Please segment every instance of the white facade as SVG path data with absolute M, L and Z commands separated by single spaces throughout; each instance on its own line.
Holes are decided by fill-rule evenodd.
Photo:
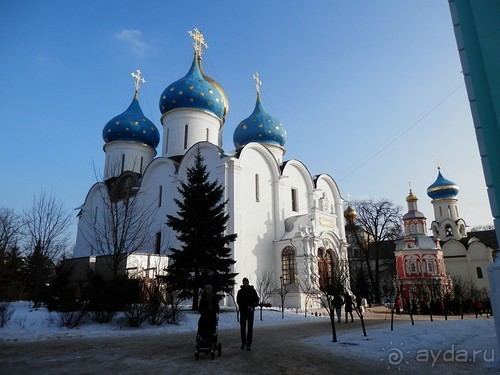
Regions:
M 312 176 L 306 166 L 298 160 L 282 161 L 285 150 L 282 144 L 261 143 L 250 141 L 229 154 L 220 148 L 221 131 L 224 118 L 201 108 L 175 108 L 162 115 L 163 134 L 162 155 L 153 159 L 154 148 L 143 144 L 139 147 L 130 147 L 130 141 L 115 140 L 110 144 L 105 145 L 106 161 L 109 157 L 128 160 L 151 160 L 144 168 L 138 169 L 137 162 L 124 164 L 125 170 L 137 172 L 137 196 L 145 206 L 152 205 L 157 206 L 150 244 L 141 249 L 141 253 L 155 253 L 168 254 L 168 248 L 177 246 L 176 235 L 166 224 L 167 215 L 176 215 L 178 209 L 174 201 L 179 195 L 177 191 L 180 181 L 186 181 L 186 169 L 192 165 L 196 152 L 200 151 L 212 179 L 225 187 L 225 197 L 228 201 L 227 212 L 229 216 L 228 233 L 237 233 L 237 239 L 232 245 L 232 255 L 235 261 L 234 270 L 237 274 L 235 292 L 239 287 L 239 280 L 246 276 L 254 285 L 262 272 L 273 272 L 278 286 L 282 275 L 290 270 L 283 270 L 283 252 L 285 248 L 293 252 L 294 266 L 285 306 L 303 308 L 305 297 L 299 290 L 298 280 L 305 280 L 318 266 L 314 262 L 319 251 L 329 251 L 334 260 L 347 264 L 347 248 L 344 228 L 343 201 L 335 181 L 327 174 Z M 74 258 L 95 256 L 89 240 L 83 235 L 90 232 L 89 220 L 84 220 L 84 215 L 90 215 L 103 208 L 98 190 L 105 186 L 103 181 L 92 187 L 81 208 L 77 241 L 74 252 Z M 161 232 L 161 249 L 158 249 L 158 237 Z M 272 301 L 277 306 L 279 296 Z M 149 148 L 149 152 L 144 152 L 144 147 Z

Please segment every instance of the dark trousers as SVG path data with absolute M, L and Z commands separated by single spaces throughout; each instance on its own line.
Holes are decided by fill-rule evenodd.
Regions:
M 254 311 L 247 309 L 241 309 L 240 312 L 240 321 L 241 341 L 242 345 L 251 346 L 253 337 L 253 333 Z

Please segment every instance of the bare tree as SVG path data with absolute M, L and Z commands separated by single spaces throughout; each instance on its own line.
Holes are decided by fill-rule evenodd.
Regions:
M 104 183 L 98 184 L 100 198 L 94 207 L 91 207 L 81 215 L 86 227 L 81 232 L 88 245 L 92 247 L 95 253 L 101 256 L 106 263 L 106 271 L 114 280 L 119 276 L 128 255 L 154 246 L 161 248 L 162 237 L 159 243 L 154 244 L 154 224 L 155 216 L 158 210 L 157 201 L 147 202 L 139 192 L 140 184 L 138 177 L 134 172 L 126 171 L 116 178 L 109 179 Z
M 0 207 L 0 260 L 4 257 L 6 252 L 10 249 L 17 246 L 20 240 L 23 233 L 23 227 L 21 217 L 14 213 L 15 212 L 11 209 Z
M 263 321 L 263 307 L 267 304 L 269 300 L 272 295 L 276 294 L 278 288 L 277 283 L 275 277 L 273 273 L 269 271 L 265 272 L 262 272 L 258 275 L 256 285 L 257 290 L 257 294 L 260 296 L 260 300 L 259 304 L 260 308 L 260 320 Z
M 335 318 L 334 297 L 337 295 L 342 295 L 349 291 L 347 287 L 349 278 L 348 265 L 348 261 L 340 261 L 331 256 L 322 257 L 320 253 L 320 256 L 314 256 L 315 263 L 318 265 L 315 272 L 308 277 L 303 277 L 299 285 L 300 288 L 304 294 L 322 306 L 327 312 L 330 319 L 332 331 L 332 342 L 337 342 L 337 336 L 335 324 L 336 316 Z
M 19 246 L 23 235 L 23 228 L 22 219 L 19 215 L 15 214 L 13 210 L 1 207 L 0 210 L 0 300 L 7 300 L 16 299 L 22 296 L 24 288 L 21 281 L 19 269 L 21 268 L 23 262 Z
M 25 241 L 28 254 L 32 253 L 37 247 L 43 256 L 54 262 L 64 255 L 68 249 L 69 235 L 68 231 L 71 223 L 71 217 L 66 211 L 62 203 L 58 201 L 53 194 L 42 191 L 39 196 L 34 196 L 32 205 L 29 209 L 24 211 L 23 220 L 26 233 Z
M 280 298 L 281 303 L 282 319 L 284 319 L 284 305 L 286 298 L 286 297 L 289 292 L 289 284 L 286 284 L 284 281 L 283 276 L 280 276 L 280 286 L 276 291 Z
M 401 220 L 401 207 L 395 205 L 387 199 L 382 199 L 375 201 L 370 199 L 368 200 L 356 201 L 352 202 L 356 215 L 355 219 L 347 222 L 346 230 L 349 237 L 362 252 L 365 260 L 368 275 L 376 303 L 380 303 L 381 299 L 381 284 L 380 280 L 381 268 L 381 261 L 380 257 L 384 243 L 398 239 L 402 237 Z M 392 267 L 389 268 L 392 274 Z
M 54 271 L 55 261 L 61 258 L 66 252 L 69 239 L 68 230 L 71 223 L 71 217 L 66 213 L 62 204 L 58 202 L 52 193 L 41 192 L 39 196 L 34 196 L 32 207 L 24 212 L 23 219 L 26 232 L 25 241 L 26 261 L 24 266 L 27 286 L 30 292 L 30 296 L 34 302 L 35 306 L 40 304 L 43 299 L 43 291 Z

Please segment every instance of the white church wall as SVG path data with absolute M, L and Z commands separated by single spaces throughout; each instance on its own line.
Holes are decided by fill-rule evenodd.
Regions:
M 183 109 L 177 109 L 165 114 L 162 118 L 162 122 L 164 131 L 162 155 L 167 157 L 174 156 L 184 155 L 190 147 L 199 142 L 207 141 L 219 146 L 219 131 L 221 127 L 220 120 L 212 114 L 203 111 L 192 109 L 187 110 Z
M 157 152 L 153 148 L 146 145 L 135 142 L 120 141 L 116 141 L 105 144 L 104 149 L 106 153 L 105 170 L 105 180 L 111 177 L 116 177 L 124 171 L 132 171 L 141 174 L 143 173 L 146 167 L 153 159 Z
M 314 189 L 312 177 L 304 164 L 296 160 L 289 160 L 286 164 L 283 170 L 282 175 L 286 177 L 283 181 L 283 195 L 279 198 L 283 199 L 284 207 L 284 218 L 300 214 L 311 213 L 311 210 L 314 206 L 313 193 Z M 295 203 L 293 200 L 293 195 L 292 191 L 295 191 Z
M 272 244 L 276 238 L 274 206 L 276 202 L 274 191 L 276 187 L 274 182 L 278 180 L 278 169 L 275 161 L 271 154 L 260 145 L 253 145 L 242 150 L 236 167 L 239 171 L 234 182 L 238 209 L 239 214 L 235 222 L 235 231 L 238 237 L 234 245 L 235 271 L 239 273 L 239 277 L 245 276 L 252 280 L 257 280 L 257 270 L 275 269 Z
M 164 254 L 168 254 L 168 249 L 176 244 L 175 236 L 169 229 L 166 224 L 167 214 L 175 214 L 175 206 L 173 198 L 176 193 L 176 185 L 172 182 L 175 178 L 175 164 L 169 159 L 161 157 L 154 160 L 147 168 L 143 177 L 141 185 L 140 193 L 144 201 L 144 207 L 149 207 L 154 213 L 153 228 L 151 228 L 150 252 Z M 161 233 L 159 240 L 159 250 L 157 243 L 157 233 Z
M 93 232 L 91 225 L 102 225 L 103 216 L 102 213 L 105 208 L 103 198 L 107 196 L 107 189 L 104 183 L 95 183 L 89 191 L 80 212 L 77 235 L 75 247 L 73 253 L 73 258 L 86 257 L 93 255 L 97 255 L 95 250 L 97 246 L 92 238 Z
M 345 239 L 346 235 L 345 234 L 344 206 L 344 200 L 342 199 L 340 191 L 336 183 L 331 176 L 322 174 L 319 177 L 317 181 L 317 187 L 324 191 L 329 191 L 324 185 L 328 187 L 330 192 L 332 196 L 333 214 L 335 215 L 336 225 L 336 229 L 335 231 L 341 239 Z M 345 254 L 347 258 L 347 253 L 345 253 Z

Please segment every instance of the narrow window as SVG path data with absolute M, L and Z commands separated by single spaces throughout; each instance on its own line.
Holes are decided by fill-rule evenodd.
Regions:
M 427 273 L 432 274 L 434 274 L 435 270 L 434 272 L 434 265 L 433 261 L 429 260 L 429 262 L 428 260 L 426 264 L 427 266 Z
M 259 183 L 259 175 L 257 174 L 255 174 L 255 198 L 256 202 L 260 202 L 260 198 Z
M 94 225 L 97 221 L 98 209 L 98 206 L 95 206 L 93 221 Z
M 161 232 L 157 232 L 155 238 L 155 253 L 159 255 L 161 252 Z
M 282 254 L 282 270 L 283 284 L 286 285 L 290 284 L 295 283 L 295 252 L 294 247 L 288 246 L 283 249 Z
M 439 212 L 440 216 L 444 215 L 442 213 L 442 208 L 443 207 L 439 206 Z
M 482 279 L 483 277 L 483 275 L 481 267 L 476 267 L 476 270 L 478 279 Z
M 451 217 L 452 216 L 451 209 L 450 205 L 447 206 L 448 216 Z
M 292 211 L 297 212 L 298 212 L 298 204 L 297 199 L 298 201 L 297 193 L 297 189 L 295 188 L 291 188 L 291 193 L 292 207 Z
M 456 216 L 459 217 L 458 206 L 455 206 Z
M 125 154 L 122 154 L 121 167 L 121 173 L 123 173 L 125 166 Z
M 188 126 L 186 123 L 185 127 L 184 140 L 184 149 L 187 149 L 188 133 Z
M 208 143 L 209 139 L 209 128 L 206 128 L 206 140 Z
M 142 156 L 141 155 L 140 166 L 140 172 L 142 175 L 143 171 L 143 161 L 144 161 Z
M 158 204 L 158 207 L 161 207 L 162 203 L 162 185 L 160 185 L 159 188 Z
M 165 148 L 165 153 L 168 152 L 169 136 L 169 129 L 167 128 L 166 136 L 165 139 L 166 137 Z
M 412 273 L 416 273 L 417 271 L 417 267 L 415 262 L 413 261 L 411 261 L 409 265 L 410 271 Z

